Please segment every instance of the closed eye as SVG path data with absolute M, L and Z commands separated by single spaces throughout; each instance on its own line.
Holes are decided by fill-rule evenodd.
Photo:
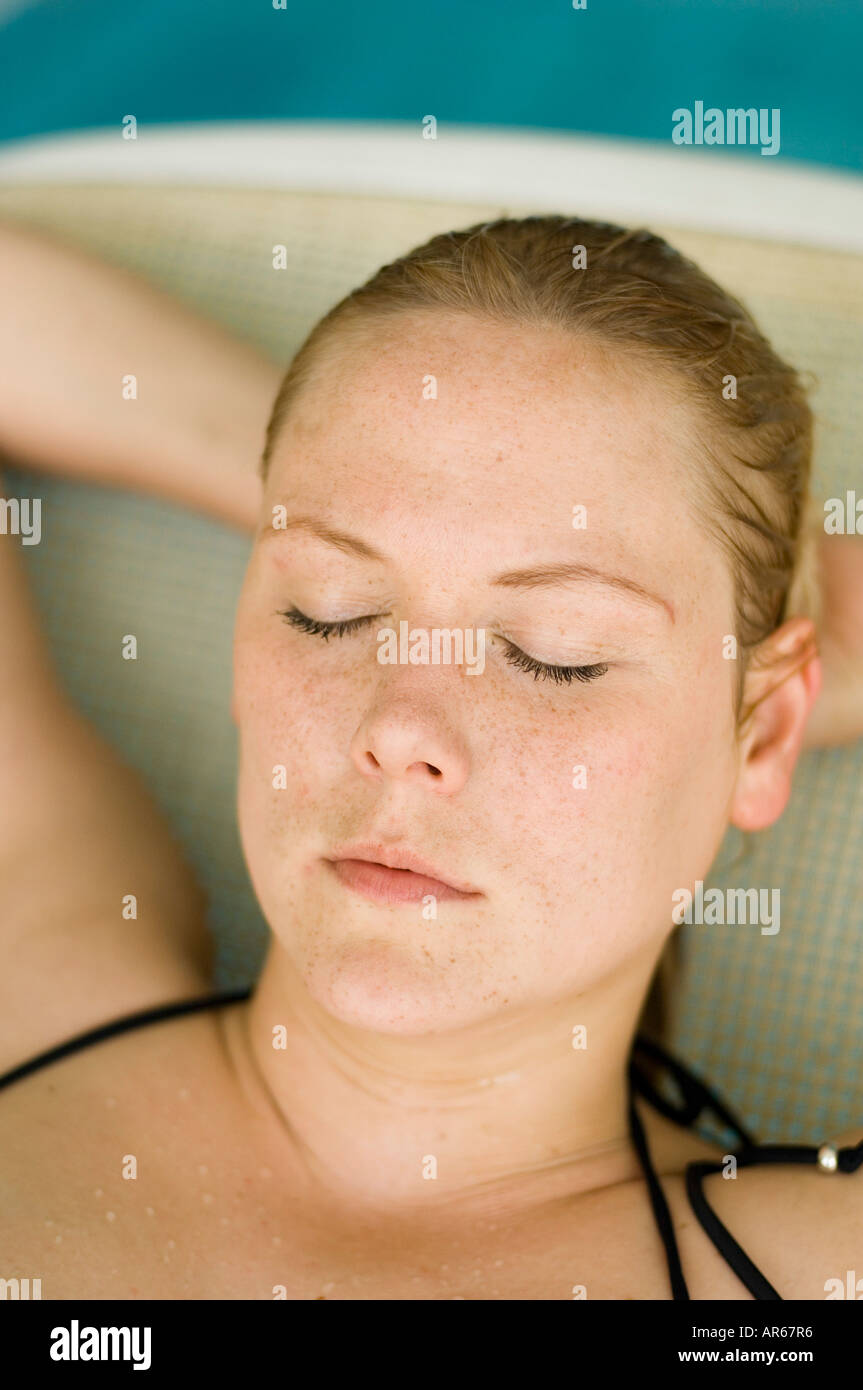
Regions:
M 585 683 L 598 679 L 608 671 L 608 663 L 598 663 L 590 665 L 575 666 L 557 665 L 540 662 L 524 653 L 508 642 L 504 658 L 512 664 L 534 675 L 534 679 L 552 680 L 556 683 L 569 683 L 573 680 Z
M 367 626 L 383 615 L 370 615 L 348 620 L 333 622 L 327 622 L 311 619 L 295 608 L 279 612 L 279 616 L 299 630 L 310 635 L 317 635 L 328 641 L 330 636 L 341 637 Z
M 576 681 L 587 683 L 597 679 L 607 672 L 609 663 L 575 666 L 558 665 L 541 662 L 527 655 L 504 638 L 506 643 L 505 660 L 534 676 L 535 680 L 551 680 L 558 684 Z M 288 623 L 304 633 L 321 637 L 327 642 L 331 636 L 342 637 L 370 625 L 386 615 L 368 615 L 349 620 L 326 622 L 310 618 L 295 608 L 287 610 L 279 610 L 278 614 Z

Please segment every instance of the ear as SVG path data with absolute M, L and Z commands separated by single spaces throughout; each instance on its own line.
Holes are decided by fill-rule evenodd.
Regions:
M 815 639 L 815 628 L 811 619 L 798 617 L 788 621 L 755 650 L 744 683 L 742 711 L 751 711 L 746 719 L 739 752 L 739 769 L 731 803 L 730 822 L 743 831 L 765 829 L 782 815 L 790 796 L 793 770 L 801 750 L 809 714 L 821 688 L 822 672 Z

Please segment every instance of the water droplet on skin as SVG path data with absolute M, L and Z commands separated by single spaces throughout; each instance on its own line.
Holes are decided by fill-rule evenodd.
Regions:
M 280 1236 L 273 1236 L 272 1239 L 272 1243 L 277 1246 L 282 1244 L 282 1240 Z
M 167 1241 L 167 1249 L 174 1249 L 176 1246 L 175 1240 L 171 1239 Z
M 208 1169 L 206 1165 L 198 1165 L 198 1172 L 200 1176 L 206 1176 L 208 1172 Z
M 334 1282 L 330 1281 L 323 1286 L 322 1292 L 326 1294 L 332 1291 L 336 1286 Z
M 107 1097 L 105 1102 L 107 1108 L 112 1108 L 116 1107 L 117 1102 L 115 1098 L 111 1097 Z
M 100 1198 L 103 1196 L 103 1190 L 100 1188 L 95 1190 L 94 1195 L 95 1197 Z
M 154 1210 L 151 1206 L 147 1206 L 145 1209 L 146 1214 L 151 1217 L 155 1214 Z
M 229 1219 L 223 1215 L 220 1219 L 221 1225 L 226 1225 L 230 1224 Z
M 178 1095 L 180 1099 L 185 1100 L 189 1098 L 189 1092 L 187 1088 L 182 1088 L 178 1091 Z
M 267 1167 L 262 1167 L 260 1170 L 260 1176 L 265 1179 L 268 1179 L 272 1177 L 272 1171 Z
M 503 1264 L 503 1259 L 499 1259 L 494 1262 L 494 1267 L 498 1268 L 502 1266 Z
M 113 1222 L 115 1219 L 115 1213 L 112 1211 L 107 1211 L 105 1214 L 106 1218 L 109 1222 Z
M 203 1203 L 208 1205 L 213 1203 L 214 1199 L 213 1195 L 209 1193 L 204 1193 L 202 1196 Z
M 45 1219 L 45 1226 L 50 1227 L 54 1225 L 53 1221 L 49 1219 Z
M 55 1243 L 58 1244 L 62 1243 L 62 1235 L 59 1234 L 55 1236 Z

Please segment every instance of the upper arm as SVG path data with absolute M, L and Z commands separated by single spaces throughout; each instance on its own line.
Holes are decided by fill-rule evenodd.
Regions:
M 201 992 L 210 979 L 210 946 L 203 894 L 145 788 L 81 715 L 59 701 L 36 703 L 15 730 L 0 724 L 0 752 L 15 742 L 15 754 L 0 774 L 5 811 L 0 859 L 0 1070 L 71 1035 L 130 1010 Z
M 66 698 L 55 677 L 26 585 L 16 536 L 0 535 L 0 1069 L 10 1068 L 30 1055 L 123 1012 L 202 991 L 210 979 L 210 947 L 203 894 L 161 814 L 141 781 Z

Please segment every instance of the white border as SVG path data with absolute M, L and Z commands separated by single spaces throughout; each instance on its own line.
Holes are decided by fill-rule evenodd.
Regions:
M 139 125 L 136 141 L 122 139 L 120 120 L 115 128 L 29 139 L 0 146 L 0 186 L 40 181 L 83 183 L 95 181 L 152 182 L 198 186 L 247 186 L 497 204 L 504 210 L 576 213 L 629 223 L 658 223 L 859 252 L 863 250 L 863 177 L 807 164 L 784 164 L 781 157 L 672 146 L 592 137 L 552 131 L 438 125 L 436 139 L 422 139 L 422 124 L 301 121 Z

